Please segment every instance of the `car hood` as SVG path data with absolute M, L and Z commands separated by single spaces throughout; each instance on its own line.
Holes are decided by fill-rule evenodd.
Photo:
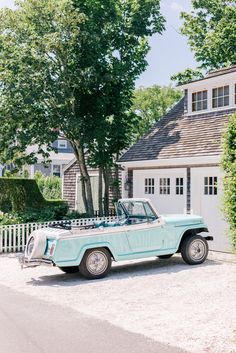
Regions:
M 163 215 L 161 216 L 165 223 L 168 224 L 176 226 L 188 225 L 203 224 L 204 224 L 204 221 L 202 217 L 201 216 L 193 215 L 187 215 L 179 214 L 175 215 L 172 214 L 168 215 Z

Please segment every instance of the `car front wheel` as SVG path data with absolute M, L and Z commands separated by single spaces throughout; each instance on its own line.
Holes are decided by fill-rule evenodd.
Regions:
M 97 279 L 105 277 L 109 272 L 111 267 L 111 256 L 108 250 L 104 248 L 98 248 L 96 249 L 91 249 L 86 251 L 79 267 L 79 270 L 81 274 L 85 277 L 89 279 Z
M 181 254 L 184 261 L 188 264 L 192 265 L 199 264 L 203 263 L 206 259 L 208 254 L 208 244 L 206 240 L 201 236 L 200 235 L 196 235 L 187 238 L 184 240 L 181 246 Z

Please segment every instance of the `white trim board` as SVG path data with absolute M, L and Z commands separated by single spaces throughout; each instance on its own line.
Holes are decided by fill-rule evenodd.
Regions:
M 122 162 L 116 163 L 127 168 L 143 167 L 154 167 L 175 166 L 183 166 L 200 165 L 205 164 L 203 165 L 212 164 L 219 164 L 220 162 L 220 155 L 216 155 L 212 156 L 201 156 L 197 157 L 175 158 L 162 159 L 148 160 L 132 161 Z
M 64 172 L 68 169 L 76 162 L 76 158 L 75 157 L 67 164 L 66 165 L 62 170 L 62 174 L 64 174 Z

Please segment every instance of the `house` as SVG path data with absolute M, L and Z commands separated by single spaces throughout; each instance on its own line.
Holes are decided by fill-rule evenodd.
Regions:
M 153 127 L 150 131 L 127 151 L 121 158 L 119 162 L 123 168 L 122 183 L 123 197 L 145 197 L 150 199 L 157 208 L 160 214 L 171 213 L 179 213 L 198 214 L 203 216 L 209 228 L 210 234 L 214 236 L 214 240 L 211 244 L 211 249 L 219 251 L 230 251 L 230 243 L 227 236 L 227 225 L 222 212 L 222 177 L 223 173 L 220 166 L 222 147 L 222 134 L 230 115 L 236 111 L 236 66 L 210 72 L 205 78 L 193 81 L 180 87 L 184 93 L 184 97 L 159 121 Z
M 5 173 L 8 172 L 12 171 L 14 168 L 14 164 L 12 163 L 8 163 L 10 164 L 0 164 L 0 177 L 4 177 Z
M 43 159 L 41 155 L 38 155 L 38 162 L 30 166 L 26 166 L 25 169 L 27 169 L 29 173 L 30 178 L 33 178 L 36 171 L 40 171 L 46 176 L 50 176 L 54 175 L 55 176 L 62 177 L 62 171 L 65 166 L 74 158 L 74 153 L 72 148 L 69 142 L 64 139 L 60 138 L 54 141 L 52 145 L 56 148 L 58 153 L 54 152 L 55 151 L 50 152 L 50 157 L 51 163 L 46 166 L 43 163 Z M 30 153 L 36 150 L 36 146 L 31 146 L 27 148 L 27 153 Z
M 67 201 L 71 210 L 74 210 L 83 213 L 85 212 L 84 201 L 83 203 L 81 184 L 80 176 L 81 176 L 78 162 L 74 158 L 69 164 L 65 166 L 63 170 L 63 175 L 62 190 L 63 199 Z M 99 170 L 95 168 L 89 168 L 88 171 L 90 176 L 92 191 L 93 199 L 93 203 L 95 214 L 98 214 L 99 210 L 99 196 L 98 192 L 99 188 Z M 114 170 L 111 170 L 110 175 L 109 201 L 109 208 L 112 214 L 114 211 L 114 205 L 113 200 L 117 200 L 117 193 L 119 198 L 121 193 L 119 181 L 121 178 L 120 172 L 118 183 Z

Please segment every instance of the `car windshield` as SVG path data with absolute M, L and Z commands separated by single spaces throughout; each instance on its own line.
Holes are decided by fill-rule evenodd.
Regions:
M 148 203 L 149 202 L 137 201 L 126 201 L 122 202 L 122 205 L 128 218 L 136 218 L 142 220 L 155 220 L 157 217 L 153 211 Z
M 120 203 L 118 203 L 116 207 L 117 216 L 119 220 L 120 221 L 125 220 L 127 217 L 125 213 L 123 208 L 122 207 Z

